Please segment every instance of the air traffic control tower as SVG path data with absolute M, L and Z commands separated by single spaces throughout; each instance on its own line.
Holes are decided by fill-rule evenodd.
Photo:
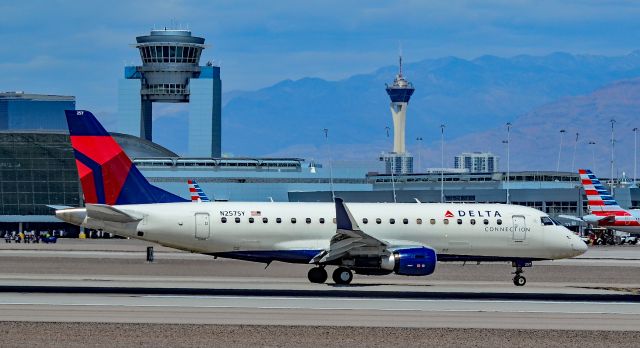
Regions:
M 400 55 L 399 60 L 399 71 L 394 80 L 392 86 L 386 85 L 386 91 L 391 100 L 390 108 L 392 115 L 394 128 L 393 151 L 388 153 L 384 153 L 380 159 L 385 162 L 386 174 L 404 174 L 413 173 L 413 158 L 406 150 L 405 134 L 406 128 L 406 117 L 407 107 L 410 99 L 415 90 L 412 84 L 405 79 L 402 73 L 402 58 Z
M 205 38 L 192 36 L 190 30 L 165 29 L 159 30 L 152 30 L 149 35 L 136 37 L 136 46 L 139 50 L 143 66 L 125 66 L 123 79 L 119 81 L 118 92 L 119 102 L 116 129 L 117 132 L 134 135 L 152 141 L 152 106 L 153 102 L 164 103 L 189 103 L 188 124 L 188 157 L 221 157 L 221 91 L 220 68 L 209 63 L 205 66 L 199 66 L 200 57 L 204 47 Z

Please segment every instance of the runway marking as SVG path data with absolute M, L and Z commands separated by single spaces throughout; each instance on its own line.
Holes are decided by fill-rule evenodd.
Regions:
M 611 314 L 640 316 L 640 304 L 612 302 L 588 302 L 524 301 L 492 300 L 483 301 L 461 300 L 438 300 L 428 299 L 424 300 L 406 299 L 395 300 L 379 299 L 337 299 L 282 297 L 276 298 L 268 297 L 204 296 L 191 297 L 179 296 L 125 296 L 121 297 L 107 297 L 115 303 L 95 302 L 83 302 L 81 298 L 79 302 L 66 301 L 54 304 L 50 301 L 0 301 L 0 306 L 12 306 L 85 307 L 144 308 L 197 308 L 220 309 L 248 309 L 271 310 L 335 310 L 347 311 L 358 310 L 412 312 L 452 312 L 497 313 L 544 313 L 567 314 L 600 315 Z M 204 299 L 224 301 L 231 300 L 244 300 L 246 303 L 226 304 L 216 304 L 194 303 L 190 301 L 174 304 L 154 303 L 150 304 L 130 303 L 121 302 L 136 299 L 184 299 L 193 300 Z M 481 307 L 479 308 L 433 308 L 425 307 L 395 308 L 394 303 L 451 304 L 461 304 Z M 549 308 L 513 309 L 509 306 L 502 308 L 485 308 L 492 304 L 539 307 L 547 305 L 564 305 L 559 309 Z M 301 305 L 296 304 L 263 306 L 254 303 L 265 301 L 290 301 L 308 303 Z M 604 306 L 611 310 L 582 310 L 578 308 L 587 306 L 592 308 Z M 321 302 L 336 302 L 345 303 L 345 306 L 326 306 Z M 349 306 L 348 303 L 368 303 L 370 306 Z M 572 306 L 578 307 L 575 311 Z M 620 310 L 621 307 L 627 311 Z
M 471 309 L 420 309 L 400 308 L 396 309 L 392 308 L 355 308 L 333 307 L 309 307 L 287 306 L 251 307 L 211 305 L 197 306 L 173 305 L 145 305 L 141 304 L 137 305 L 89 303 L 85 304 L 58 304 L 36 303 L 6 303 L 0 304 L 0 306 L 16 305 L 31 306 L 45 305 L 55 307 L 89 307 L 93 306 L 98 307 L 113 307 L 136 308 L 199 308 L 222 309 L 250 309 L 273 310 L 315 310 L 338 311 L 369 310 L 373 311 L 406 312 L 437 312 L 452 313 L 456 312 L 467 313 L 499 313 L 540 314 L 573 314 L 596 315 L 625 315 L 637 317 L 638 313 L 630 313 L 607 311 L 609 312 L 581 311 L 574 311 L 570 312 L 564 311 L 541 310 L 537 311 L 533 310 L 501 310 Z
M 344 301 L 348 302 L 361 301 L 370 302 L 377 301 L 412 302 L 443 302 L 476 303 L 515 303 L 520 304 L 524 303 L 531 304 L 571 304 L 590 305 L 599 304 L 603 305 L 607 304 L 614 305 L 633 305 L 638 306 L 640 304 L 631 302 L 626 302 L 604 301 L 600 302 L 586 301 L 547 301 L 549 300 L 533 301 L 501 300 L 474 300 L 452 299 L 423 299 L 369 298 L 341 298 L 337 297 L 333 298 L 311 297 L 288 297 L 266 296 L 198 296 L 170 295 L 142 295 L 143 298 L 158 298 L 211 299 L 222 300 L 220 299 L 263 300 L 311 300 Z

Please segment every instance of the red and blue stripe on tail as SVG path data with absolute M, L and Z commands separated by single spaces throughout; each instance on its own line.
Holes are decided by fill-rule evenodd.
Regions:
M 581 180 L 588 202 L 588 207 L 591 214 L 598 216 L 631 216 L 631 214 L 621 207 L 610 193 L 595 175 L 589 169 L 580 169 L 579 172 Z
M 79 110 L 65 110 L 66 116 L 78 171 L 84 195 L 85 203 L 117 205 L 180 202 L 186 202 L 187 200 L 150 184 L 144 177 L 121 148 L 102 126 L 91 112 Z
M 188 180 L 188 185 L 192 203 L 193 202 L 210 202 L 210 200 L 195 180 Z

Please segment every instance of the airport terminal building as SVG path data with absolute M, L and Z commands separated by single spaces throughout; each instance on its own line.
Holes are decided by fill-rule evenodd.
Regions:
M 564 214 L 581 216 L 586 213 L 585 197 L 577 173 L 532 171 L 504 173 L 497 170 L 498 157 L 488 153 L 463 153 L 458 159 L 460 170 L 455 172 L 413 173 L 413 157 L 407 153 L 404 143 L 404 131 L 407 106 L 414 87 L 403 78 L 401 66 L 393 86 L 387 86 L 394 125 L 394 151 L 377 158 L 371 158 L 369 162 L 335 162 L 323 165 L 298 158 L 221 158 L 221 101 L 220 68 L 209 62 L 200 67 L 199 62 L 204 45 L 204 38 L 192 36 L 190 31 L 163 29 L 135 39 L 143 65 L 124 67 L 125 77 L 119 80 L 118 90 L 119 102 L 115 138 L 149 181 L 156 186 L 189 199 L 187 180 L 196 180 L 207 195 L 214 201 L 258 201 L 331 202 L 334 193 L 348 202 L 477 202 L 510 203 L 533 207 L 555 216 Z M 58 221 L 49 205 L 66 206 L 83 206 L 83 198 L 64 116 L 64 109 L 75 109 L 75 97 L 30 94 L 9 92 L 0 94 L 0 230 L 76 228 Z M 156 102 L 189 103 L 189 144 L 188 157 L 182 157 L 166 148 L 152 142 L 152 104 Z M 625 183 L 618 183 L 614 194 L 622 207 L 640 208 L 640 190 Z

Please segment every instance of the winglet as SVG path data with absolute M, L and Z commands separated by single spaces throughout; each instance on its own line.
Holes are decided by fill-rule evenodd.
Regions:
M 361 230 L 355 221 L 355 220 L 348 209 L 344 203 L 343 199 L 335 197 L 335 201 L 336 215 L 336 219 L 337 229 L 342 230 Z

